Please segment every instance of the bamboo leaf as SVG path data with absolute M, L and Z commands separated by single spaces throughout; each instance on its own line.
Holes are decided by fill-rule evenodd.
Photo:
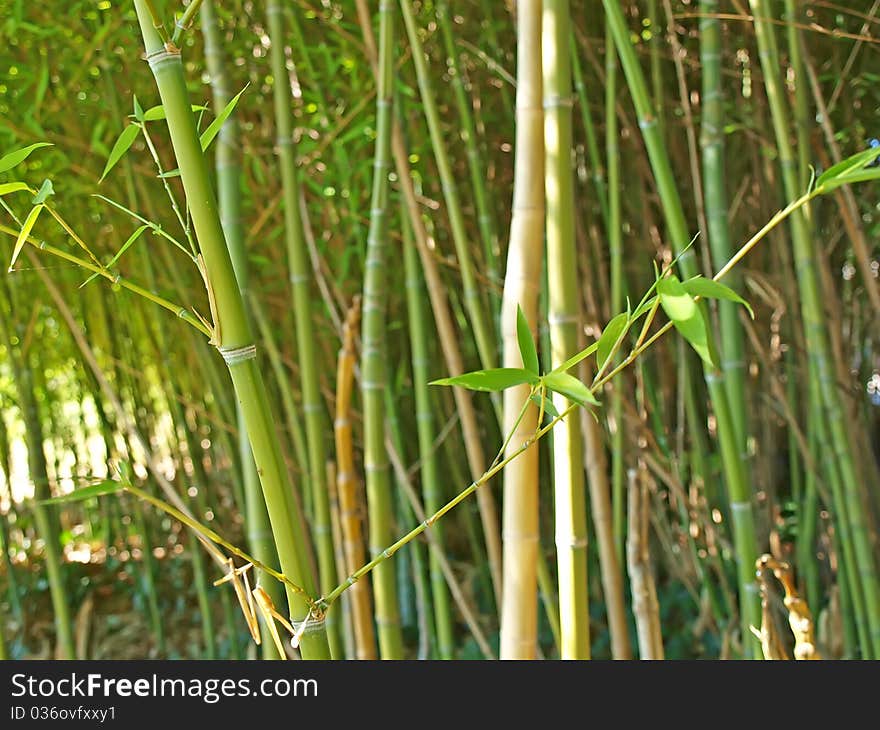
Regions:
M 597 350 L 598 346 L 598 341 L 596 341 L 583 350 L 578 353 L 553 370 L 552 373 L 561 373 L 566 371 L 583 360 Z
M 749 303 L 732 289 L 717 281 L 716 281 L 699 276 L 681 283 L 686 292 L 692 296 L 700 296 L 704 298 L 722 299 L 738 303 L 744 306 L 749 312 L 753 320 L 755 317 L 754 312 Z
M 145 111 L 139 119 L 141 121 L 157 121 L 166 119 L 166 113 L 163 105 L 157 105 Z M 208 109 L 206 106 L 193 104 L 190 109 L 194 112 L 201 111 L 205 111 Z
M 576 378 L 565 372 L 551 372 L 543 377 L 543 381 L 547 388 L 562 395 L 583 406 L 588 404 L 599 405 L 599 403 L 586 385 Z
M 532 393 L 529 399 L 540 409 L 542 405 L 542 399 L 543 401 L 543 408 L 544 412 L 553 418 L 557 418 L 560 414 L 553 404 L 551 399 L 541 396 L 537 393 Z
M 50 197 L 54 194 L 54 189 L 51 180 L 45 179 L 31 202 L 35 205 L 43 204 Z
M 113 266 L 125 252 L 140 236 L 149 226 L 147 225 L 141 225 L 127 240 L 108 263 L 105 268 L 109 268 Z M 82 288 L 100 275 L 96 272 L 91 275 L 88 279 L 81 284 L 79 288 Z
M 598 341 L 597 354 L 597 361 L 600 371 L 604 368 L 613 348 L 621 336 L 627 328 L 629 323 L 629 316 L 625 311 L 610 319 Z
M 823 192 L 829 192 L 843 185 L 851 184 L 880 179 L 880 168 L 872 168 L 849 173 L 836 178 L 825 184 L 823 188 Z
M 660 304 L 676 328 L 706 363 L 713 367 L 718 367 L 717 355 L 703 309 L 699 307 L 678 279 L 673 274 L 658 282 L 658 293 L 660 297 Z
M 98 182 L 101 183 L 106 176 L 119 160 L 129 149 L 138 135 L 140 128 L 137 124 L 129 124 L 120 135 L 115 142 L 103 172 Z
M 492 392 L 527 383 L 532 384 L 537 383 L 539 379 L 536 374 L 527 370 L 518 368 L 497 368 L 486 370 L 479 370 L 447 378 L 431 381 L 429 385 L 459 386 L 472 390 Z
M 135 94 L 133 97 L 133 106 L 134 116 L 136 120 L 140 121 L 144 121 L 144 111 L 137 98 Z
M 125 489 L 125 485 L 121 482 L 113 480 L 104 480 L 96 484 L 74 490 L 64 495 L 40 501 L 38 504 L 44 505 L 59 504 L 79 501 L 115 493 Z
M 7 154 L 0 158 L 0 174 L 13 168 L 22 162 L 35 150 L 42 147 L 52 146 L 52 143 L 44 142 L 38 142 Z
M 15 244 L 11 261 L 8 270 L 11 272 L 20 253 L 36 221 L 39 214 L 43 208 L 43 204 L 38 204 L 32 208 L 24 222 Z
M 539 372 L 539 366 L 538 355 L 528 322 L 520 306 L 517 304 L 517 336 L 518 344 L 524 368 L 529 371 L 538 374 Z
M 29 188 L 26 184 L 19 182 L 14 182 L 10 183 L 0 184 L 0 196 L 19 191 L 26 190 L 33 193 L 34 191 Z
M 880 147 L 870 147 L 870 148 L 849 157 L 834 165 L 820 175 L 816 182 L 817 189 L 827 187 L 825 186 L 840 177 L 845 176 L 860 170 L 880 156 Z M 837 187 L 843 183 L 838 182 L 833 187 Z M 829 187 L 826 190 L 834 189 Z
M 168 179 L 178 177 L 180 176 L 180 168 L 175 168 L 175 169 L 161 173 L 157 177 L 160 179 Z
M 649 311 L 654 305 L 657 299 L 657 296 L 651 296 L 641 303 L 632 314 L 633 321 L 638 319 Z
M 205 151 L 219 132 L 223 124 L 234 109 L 239 99 L 246 89 L 248 85 L 246 85 L 237 95 L 233 97 L 216 118 L 211 123 L 201 135 L 200 140 L 202 150 Z

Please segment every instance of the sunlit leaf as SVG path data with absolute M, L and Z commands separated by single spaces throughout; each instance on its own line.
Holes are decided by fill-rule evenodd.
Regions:
M 860 170 L 880 156 L 880 148 L 876 147 L 871 147 L 847 158 L 829 168 L 818 177 L 816 184 L 817 189 L 824 188 L 827 190 L 834 189 L 827 185 L 839 177 L 845 176 Z M 835 187 L 846 183 L 836 182 Z
M 129 124 L 123 131 L 115 142 L 103 172 L 99 180 L 99 184 L 117 163 L 122 156 L 127 152 L 139 134 L 140 128 L 137 124 Z
M 19 164 L 23 161 L 36 149 L 52 145 L 51 143 L 43 142 L 38 142 L 7 154 L 0 158 L 0 173 L 6 172 Z
M 247 88 L 247 84 L 237 95 L 233 97 L 216 118 L 211 123 L 200 136 L 201 150 L 205 151 L 219 132 L 223 124 L 234 109 L 239 99 Z
M 568 370 L 596 351 L 598 347 L 598 341 L 596 341 L 554 369 L 552 372 L 556 373 L 560 372 L 564 372 Z
M 45 505 L 60 504 L 84 500 L 118 492 L 123 490 L 125 486 L 122 482 L 111 480 L 104 480 L 96 484 L 76 489 L 64 495 L 40 501 L 39 504 Z
M 532 384 L 537 383 L 539 379 L 536 374 L 527 370 L 518 368 L 499 368 L 475 371 L 452 377 L 432 381 L 430 385 L 458 386 L 477 391 L 500 391 L 510 387 L 527 383 Z
M 713 367 L 717 367 L 718 360 L 704 312 L 691 297 L 676 276 L 667 276 L 658 283 L 658 291 L 661 305 L 675 327 L 706 363 Z
M 524 368 L 536 374 L 539 373 L 539 367 L 538 355 L 528 322 L 519 304 L 517 307 L 517 337 L 519 349 L 521 355 Z
M 9 271 L 11 272 L 20 253 L 23 248 L 40 212 L 44 207 L 41 203 L 32 208 L 24 222 L 15 244 L 11 261 L 9 267 Z
M 843 185 L 852 184 L 874 180 L 880 180 L 880 168 L 873 168 L 856 171 L 846 174 L 836 178 L 826 183 L 823 188 L 824 192 L 829 192 Z
M 562 395 L 583 406 L 588 404 L 599 405 L 599 403 L 586 385 L 576 378 L 565 372 L 552 372 L 543 377 L 543 381 L 547 388 Z
M 54 195 L 54 188 L 51 180 L 45 179 L 31 202 L 35 205 L 43 204 L 50 197 Z
M 108 263 L 105 268 L 110 268 L 118 261 L 125 252 L 141 235 L 150 226 L 141 224 L 127 240 Z M 96 278 L 99 274 L 94 272 L 89 278 L 80 285 L 80 289 Z
M 700 296 L 704 298 L 721 299 L 738 303 L 744 306 L 749 312 L 753 320 L 755 316 L 753 310 L 749 303 L 732 289 L 721 283 L 713 280 L 702 277 L 696 277 L 681 283 L 686 292 L 692 296 Z
M 629 320 L 629 315 L 625 311 L 612 318 L 606 326 L 598 341 L 597 356 L 597 363 L 600 370 L 603 369 L 610 354 L 614 346 L 627 327 Z
M 34 192 L 26 184 L 19 182 L 8 183 L 0 184 L 0 196 L 19 191 L 25 191 Z
M 539 393 L 534 393 L 530 395 L 530 401 L 532 402 L 540 409 L 542 405 L 542 399 L 543 401 L 543 409 L 546 414 L 553 418 L 557 418 L 560 414 L 553 404 L 551 399 L 544 397 L 543 400 Z

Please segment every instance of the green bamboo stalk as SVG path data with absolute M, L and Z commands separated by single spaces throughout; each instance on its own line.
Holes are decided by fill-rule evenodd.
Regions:
M 551 347 L 551 365 L 556 368 L 578 350 L 579 286 L 574 236 L 574 201 L 571 153 L 572 146 L 571 77 L 568 36 L 570 20 L 568 0 L 544 0 L 542 22 L 545 169 L 546 239 L 548 282 L 548 316 Z M 587 526 L 584 481 L 583 439 L 580 418 L 576 416 L 561 423 L 553 432 L 553 454 L 556 538 L 561 634 L 561 659 L 590 659 L 587 565 Z M 568 406 L 568 399 L 554 392 L 552 401 L 560 413 Z
M 617 115 L 618 71 L 618 59 L 614 47 L 610 24 L 606 20 L 605 29 L 605 44 L 606 48 L 605 65 L 605 147 L 608 172 L 608 220 L 607 231 L 610 268 L 611 315 L 623 311 L 626 287 L 623 269 L 623 242 L 622 238 L 619 131 Z M 626 512 L 627 499 L 625 475 L 625 437 L 623 427 L 623 394 L 616 386 L 612 391 L 610 409 L 615 426 L 611 444 L 612 498 L 612 523 L 618 565 L 625 566 Z
M 148 59 L 164 106 L 172 143 L 201 252 L 200 257 L 214 320 L 212 339 L 226 361 L 245 420 L 261 482 L 281 566 L 285 575 L 309 594 L 314 594 L 314 580 L 307 568 L 305 538 L 294 515 L 290 480 L 283 463 L 264 382 L 257 366 L 250 328 L 223 233 L 206 163 L 190 106 L 179 49 L 172 45 L 166 47 L 156 30 L 146 0 L 134 0 Z M 300 646 L 303 658 L 329 658 L 329 646 L 323 620 L 307 624 L 311 630 L 304 632 Z M 291 618 L 299 622 L 311 617 L 309 606 L 290 586 L 286 586 Z
M 718 0 L 702 0 L 700 8 L 700 56 L 702 67 L 702 122 L 700 139 L 704 183 L 705 211 L 708 228 L 708 236 L 715 268 L 722 266 L 730 257 L 732 250 L 728 220 L 728 198 L 726 188 L 724 137 L 725 116 L 721 64 L 721 33 L 718 15 Z M 739 447 L 744 453 L 746 449 L 746 428 L 745 353 L 743 333 L 739 323 L 739 313 L 735 302 L 718 301 L 719 322 L 721 335 L 721 366 L 724 387 L 730 404 Z M 727 285 L 740 293 L 742 289 L 742 277 L 735 269 L 727 279 Z
M 864 508 L 859 487 L 860 483 L 844 417 L 845 410 L 837 390 L 820 285 L 815 268 L 815 253 L 804 215 L 797 211 L 790 219 L 790 224 L 806 344 L 819 384 L 829 436 L 829 445 L 840 470 L 846 516 L 852 536 L 855 562 L 847 567 L 856 577 L 864 598 L 865 622 L 868 636 L 860 642 L 864 659 L 880 657 L 880 584 L 870 541 Z M 762 0 L 750 0 L 767 94 L 779 155 L 785 194 L 793 198 L 799 193 L 796 164 L 789 137 L 789 121 L 778 71 L 778 51 L 769 13 Z M 844 504 L 837 503 L 837 511 L 844 515 Z
M 490 191 L 487 187 L 485 169 L 477 144 L 477 139 L 470 101 L 466 92 L 459 62 L 459 56 L 454 44 L 454 39 L 448 3 L 444 0 L 436 3 L 436 13 L 444 44 L 447 66 L 461 125 L 460 139 L 464 143 L 479 227 L 482 241 L 487 274 L 492 285 L 490 292 L 493 316 L 493 320 L 497 320 L 501 303 L 495 287 L 500 286 L 499 263 L 500 251 L 496 223 L 490 200 Z
M 43 548 L 56 634 L 56 657 L 62 659 L 75 659 L 75 644 L 70 609 L 70 601 L 64 582 L 62 560 L 59 548 L 57 517 L 54 510 L 38 502 L 50 496 L 47 463 L 43 448 L 44 436 L 34 389 L 34 378 L 28 354 L 13 346 L 7 325 L 4 320 L 0 325 L 0 337 L 6 349 L 18 398 L 21 416 L 25 426 L 29 476 L 34 485 L 34 504 L 32 508 L 37 534 L 43 539 Z M 7 311 L 14 312 L 18 293 L 4 280 L 2 287 L 3 298 L 8 302 Z M 20 342 L 24 333 L 19 331 L 17 335 Z
M 217 175 L 219 213 L 237 282 L 246 308 L 249 300 L 249 276 L 242 218 L 241 191 L 240 137 L 237 123 L 233 115 L 225 121 L 218 134 L 215 164 Z M 256 466 L 248 439 L 243 411 L 239 404 L 237 411 L 239 438 L 238 447 L 245 504 L 247 539 L 251 552 L 263 563 L 276 565 L 277 557 Z M 211 80 L 215 113 L 219 115 L 231 98 L 214 7 L 212 0 L 204 0 L 201 10 L 201 22 L 205 44 L 205 56 Z M 264 618 L 260 615 L 262 656 L 265 660 L 281 658 Z M 257 571 L 257 582 L 266 592 L 275 605 L 280 605 L 282 598 L 281 586 Z
M 389 263 L 388 206 L 393 87 L 394 18 L 392 2 L 383 2 L 380 6 L 380 19 L 377 85 L 377 132 L 374 156 L 370 222 L 364 280 L 364 297 L 362 321 L 362 377 L 361 384 L 364 414 L 365 463 L 370 551 L 376 555 L 392 540 L 393 520 L 388 458 L 385 447 L 385 394 L 387 373 L 385 331 L 386 301 L 388 294 L 386 269 Z M 403 646 L 396 584 L 392 564 L 378 566 L 372 577 L 375 601 L 375 612 L 381 659 L 403 658 Z
M 505 367 L 523 367 L 516 327 L 518 305 L 534 333 L 538 319 L 537 309 L 542 269 L 542 246 L 544 219 L 544 163 L 541 57 L 541 1 L 520 2 L 517 14 L 517 78 L 515 159 L 512 216 L 502 306 L 503 363 Z M 534 659 L 537 651 L 537 566 L 539 547 L 539 450 L 532 446 L 520 458 L 516 465 L 504 471 L 503 528 L 503 591 L 501 611 L 500 655 L 502 659 Z M 506 459 L 527 443 L 538 425 L 538 410 L 528 403 L 529 387 L 521 386 L 504 391 L 504 432 L 511 435 L 505 454 Z
M 429 389 L 431 360 L 429 352 L 424 301 L 424 285 L 419 271 L 418 256 L 413 242 L 411 228 L 404 224 L 404 260 L 408 321 L 411 346 L 411 355 L 420 464 L 420 477 L 425 509 L 431 514 L 442 506 L 442 494 L 434 443 L 436 436 L 434 419 Z M 454 647 L 453 628 L 449 594 L 439 561 L 432 549 L 429 561 L 431 592 L 437 638 L 437 647 L 440 659 L 452 659 Z M 434 529 L 434 536 L 440 545 L 444 544 L 443 527 L 438 524 Z
M 400 4 L 416 71 L 422 104 L 431 140 L 431 144 L 437 166 L 462 280 L 463 298 L 470 326 L 473 331 L 482 367 L 491 368 L 495 366 L 496 358 L 495 334 L 486 320 L 483 301 L 476 280 L 469 245 L 469 237 L 467 233 L 451 162 L 443 138 L 439 114 L 426 60 L 412 8 L 409 0 L 401 0 Z
M 283 3 L 278 0 L 267 0 L 267 11 L 269 36 L 272 41 L 270 51 L 272 71 L 275 82 L 273 86 L 277 145 L 284 201 L 285 232 L 292 288 L 298 352 L 309 459 L 308 466 L 309 482 L 314 511 L 312 529 L 318 556 L 320 587 L 323 592 L 334 584 L 334 557 L 329 514 L 329 499 L 325 481 L 326 435 L 325 418 L 321 398 L 313 329 L 310 284 L 311 279 L 308 253 L 304 237 L 299 204 L 300 192 L 296 162 L 296 146 L 293 138 L 292 99 L 284 50 Z M 340 656 L 342 651 L 341 640 L 336 624 L 331 620 L 327 628 L 333 656 Z
M 748 628 L 760 625 L 760 605 L 753 569 L 757 556 L 757 541 L 751 501 L 751 489 L 746 477 L 745 467 L 726 393 L 718 371 L 706 367 L 704 372 L 717 423 L 717 431 L 731 508 L 740 592 L 740 616 L 745 656 L 757 655 L 759 644 Z M 622 5 L 618 0 L 602 0 L 639 120 L 639 124 L 648 153 L 666 221 L 670 243 L 679 256 L 678 263 L 685 278 L 698 274 L 693 249 L 685 250 L 691 237 L 665 144 L 638 60 L 630 40 Z

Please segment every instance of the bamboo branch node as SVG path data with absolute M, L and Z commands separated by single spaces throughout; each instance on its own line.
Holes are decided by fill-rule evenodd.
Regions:
M 555 540 L 555 544 L 557 548 L 578 549 L 584 549 L 588 547 L 588 537 L 583 537 L 579 538 L 572 536 L 557 536 Z
M 241 347 L 235 348 L 227 348 L 219 347 L 217 348 L 227 365 L 232 365 L 252 359 L 256 358 L 256 344 L 252 344 Z
M 173 44 L 166 44 L 162 49 L 153 52 L 146 55 L 146 59 L 153 73 L 157 73 L 162 65 L 168 63 L 180 63 L 180 49 L 176 48 Z
M 567 96 L 555 95 L 548 95 L 544 97 L 543 108 L 545 109 L 572 108 L 574 104 L 574 97 L 571 95 Z
M 291 621 L 294 632 L 291 641 L 292 648 L 298 648 L 302 638 L 307 633 L 311 633 L 317 631 L 323 631 L 325 626 L 325 614 L 321 613 L 317 615 L 312 610 L 302 622 Z

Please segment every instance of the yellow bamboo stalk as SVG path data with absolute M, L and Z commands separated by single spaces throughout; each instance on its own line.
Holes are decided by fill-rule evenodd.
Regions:
M 351 400 L 356 352 L 354 342 L 360 315 L 360 300 L 356 297 L 349 310 L 343 328 L 343 343 L 339 352 L 337 372 L 336 410 L 334 426 L 337 466 L 336 482 L 338 491 L 346 573 L 350 574 L 366 562 L 362 524 L 362 512 L 352 448 Z M 372 613 L 370 587 L 369 581 L 358 581 L 349 590 L 355 641 L 355 652 L 357 659 L 376 659 L 376 644 Z
M 520 305 L 533 331 L 537 318 L 537 298 L 541 276 L 544 218 L 544 122 L 542 90 L 541 37 L 541 0 L 521 0 L 518 6 L 517 21 L 518 55 L 517 68 L 515 172 L 511 227 L 501 313 L 504 367 L 522 367 L 516 332 L 516 306 Z M 502 659 L 535 659 L 537 651 L 537 562 L 539 542 L 538 505 L 538 449 L 533 445 L 503 471 L 503 586 L 500 655 Z M 529 392 L 528 385 L 504 390 L 503 421 L 505 435 L 514 427 Z M 537 423 L 537 410 L 530 405 L 508 444 L 505 457 L 512 455 L 534 433 Z

